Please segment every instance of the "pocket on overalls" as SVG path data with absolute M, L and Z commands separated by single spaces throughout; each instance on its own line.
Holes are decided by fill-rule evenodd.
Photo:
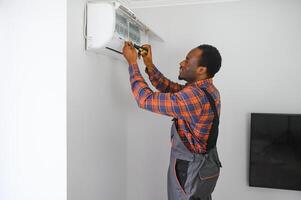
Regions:
M 174 134 L 171 134 L 170 139 L 170 145 L 172 149 L 174 146 Z
M 182 189 L 184 190 L 184 186 L 187 179 L 187 172 L 189 164 L 189 161 L 178 159 L 176 159 L 176 163 L 175 168 L 177 181 L 178 181 Z
M 196 184 L 192 187 L 196 187 L 193 189 L 194 193 L 192 197 L 199 198 L 207 197 L 208 196 L 213 192 L 217 182 L 219 176 L 220 170 L 220 166 L 216 163 L 218 162 L 214 161 L 207 159 L 209 160 L 206 160 L 201 168 L 198 173 L 198 177 L 196 181 Z

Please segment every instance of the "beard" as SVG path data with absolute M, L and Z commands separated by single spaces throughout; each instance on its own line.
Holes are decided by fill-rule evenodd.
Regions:
M 179 75 L 178 78 L 178 80 L 186 80 L 184 78 Z
M 187 81 L 185 77 L 181 76 L 181 74 L 178 75 L 178 80 L 182 81 L 181 80 Z

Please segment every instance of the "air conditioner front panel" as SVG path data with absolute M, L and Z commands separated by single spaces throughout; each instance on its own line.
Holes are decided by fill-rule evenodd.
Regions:
M 115 2 L 87 2 L 86 19 L 86 50 L 105 54 L 106 55 L 111 55 L 116 58 L 124 60 L 123 56 L 121 55 L 122 49 L 125 41 L 131 41 L 138 45 L 148 43 L 148 35 L 153 34 L 147 26 L 137 19 L 135 15 L 128 10 L 123 6 Z
M 106 3 L 94 3 L 92 2 L 87 4 L 87 38 L 87 49 L 97 49 L 101 48 L 106 44 L 112 40 L 112 36 L 115 31 L 115 27 L 116 15 L 115 9 L 112 4 Z

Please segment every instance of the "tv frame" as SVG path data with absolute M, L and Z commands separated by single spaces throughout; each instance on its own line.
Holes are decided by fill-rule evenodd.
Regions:
M 253 137 L 252 133 L 254 128 L 254 124 L 252 124 L 252 120 L 254 116 L 259 115 L 271 115 L 276 116 L 274 115 L 287 116 L 300 116 L 301 118 L 301 114 L 293 113 L 259 113 L 255 112 L 257 113 L 251 113 L 250 122 L 250 130 L 249 128 L 250 134 L 249 151 L 249 173 L 248 182 L 250 187 L 268 188 L 273 189 L 279 189 L 288 190 L 301 191 L 301 189 L 287 188 L 279 187 L 275 187 L 263 185 L 253 185 L 251 182 L 251 169 L 252 151 L 252 145 Z

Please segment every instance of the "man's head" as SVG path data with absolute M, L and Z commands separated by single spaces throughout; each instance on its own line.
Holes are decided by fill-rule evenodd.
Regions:
M 221 56 L 218 50 L 214 47 L 210 45 L 204 44 L 193 49 L 187 54 L 186 59 L 181 62 L 180 65 L 179 80 L 184 80 L 190 83 L 200 80 L 214 77 L 215 73 L 217 73 L 219 70 L 221 66 Z

